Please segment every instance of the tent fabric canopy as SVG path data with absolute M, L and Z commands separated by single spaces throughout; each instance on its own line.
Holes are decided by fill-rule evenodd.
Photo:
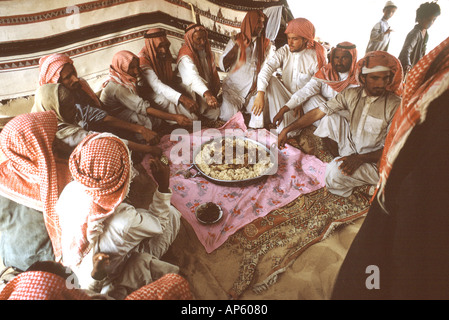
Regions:
M 30 7 L 25 0 L 17 0 L 12 6 L 6 2 L 0 2 L 0 65 L 0 80 L 2 84 L 0 100 L 5 100 L 32 95 L 37 87 L 39 58 L 52 53 L 65 53 L 72 58 L 80 76 L 86 79 L 95 91 L 99 91 L 107 75 L 110 62 L 117 51 L 126 50 L 137 53 L 145 45 L 143 36 L 148 29 L 157 27 L 165 29 L 171 44 L 172 53 L 175 58 L 183 42 L 184 29 L 197 19 L 208 29 L 212 48 L 216 55 L 220 55 L 230 37 L 239 31 L 240 24 L 248 10 L 281 6 L 287 15 L 291 15 L 286 1 L 256 1 L 252 0 L 238 1 L 216 1 L 198 0 L 193 3 L 180 0 L 143 1 L 125 0 L 90 1 L 67 7 L 66 2 L 59 0 L 44 1 Z

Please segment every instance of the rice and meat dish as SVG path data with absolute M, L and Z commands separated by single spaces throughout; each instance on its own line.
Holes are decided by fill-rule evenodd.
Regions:
M 212 178 L 220 180 L 242 180 L 259 177 L 264 174 L 274 165 L 271 160 L 270 155 L 266 148 L 250 140 L 236 137 L 226 137 L 221 139 L 217 139 L 204 145 L 201 150 L 194 159 L 197 166 L 202 172 Z

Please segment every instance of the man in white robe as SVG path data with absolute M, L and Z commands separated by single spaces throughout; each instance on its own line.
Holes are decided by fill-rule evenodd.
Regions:
M 250 122 L 249 126 L 253 128 L 261 128 L 272 123 L 275 116 L 280 110 L 292 97 L 295 92 L 304 87 L 320 68 L 326 64 L 325 50 L 323 46 L 314 40 L 315 36 L 315 29 L 312 23 L 306 19 L 302 18 L 298 18 L 289 22 L 286 31 L 288 43 L 276 51 L 272 57 L 268 59 L 258 75 L 257 88 L 258 92 L 252 108 L 253 116 Z M 284 121 L 277 127 L 278 134 L 286 126 L 293 122 L 297 118 L 292 110 L 284 114 Z M 281 68 L 281 81 L 273 74 Z
M 243 20 L 241 26 L 241 32 L 234 37 L 230 39 L 223 53 L 219 62 L 220 68 L 229 73 L 223 82 L 223 101 L 221 107 L 220 120 L 228 121 L 233 115 L 242 110 L 251 113 L 251 109 L 254 102 L 256 91 L 257 76 L 265 59 L 273 49 L 270 40 L 265 37 L 265 26 L 268 18 L 261 11 L 249 11 Z
M 192 99 L 196 101 L 199 107 L 198 114 L 210 120 L 214 120 L 218 119 L 220 112 L 220 105 L 217 97 L 221 88 L 221 84 L 214 58 L 207 35 L 207 31 L 202 25 L 194 24 L 188 27 L 184 36 L 185 43 L 179 51 L 177 60 L 178 70 L 182 80 L 183 89 L 190 94 Z
M 277 139 L 280 147 L 285 145 L 288 131 L 305 128 L 317 120 L 322 119 L 314 134 L 330 141 L 331 150 L 336 150 L 337 156 L 326 168 L 326 187 L 332 193 L 345 197 L 350 196 L 354 187 L 368 184 L 375 185 L 379 179 L 377 164 L 381 156 L 385 139 L 395 112 L 401 101 L 400 95 L 402 87 L 402 68 L 399 61 L 394 57 L 386 52 L 377 51 L 369 53 L 357 63 L 356 78 L 360 86 L 344 90 L 334 98 L 308 113 L 283 130 Z
M 390 40 L 390 35 L 393 30 L 391 28 L 388 21 L 394 14 L 398 7 L 391 1 L 387 1 L 383 9 L 384 14 L 382 18 L 379 22 L 375 24 L 371 31 L 370 35 L 370 39 L 366 49 L 366 53 L 373 51 L 388 51 Z
M 316 108 L 321 104 L 335 97 L 340 92 L 349 87 L 358 86 L 355 76 L 355 68 L 357 61 L 357 53 L 356 46 L 349 42 L 341 42 L 330 53 L 330 62 L 318 71 L 314 76 L 303 88 L 299 89 L 274 117 L 273 122 L 276 126 L 280 125 L 284 118 L 284 114 L 292 110 L 304 114 Z M 317 128 L 320 119 L 313 123 Z M 313 98 L 309 103 L 305 103 L 310 100 L 313 96 Z
M 74 180 L 67 185 L 62 192 L 55 207 L 61 227 L 62 261 L 64 265 L 71 268 L 77 275 L 81 288 L 104 293 L 114 292 L 114 296 L 128 294 L 147 283 L 131 282 L 135 279 L 153 281 L 164 273 L 177 272 L 177 267 L 159 260 L 175 239 L 180 227 L 180 213 L 170 203 L 172 193 L 169 187 L 169 166 L 156 159 L 151 162 L 153 177 L 159 186 L 148 209 L 134 207 L 124 201 L 128 193 L 133 174 L 128 147 L 119 139 L 109 133 L 88 135 L 75 149 L 69 160 L 69 167 Z M 104 266 L 104 274 L 95 274 L 94 263 L 99 255 L 108 261 Z M 154 267 L 150 268 L 141 267 L 150 264 Z
M 172 64 L 173 59 L 170 52 L 170 43 L 167 38 L 165 30 L 158 28 L 148 30 L 145 36 L 145 45 L 139 53 L 140 65 L 142 72 L 143 79 L 139 83 L 139 88 L 150 89 L 148 92 L 143 92 L 153 104 L 165 111 L 172 114 L 181 114 L 192 120 L 197 120 L 198 104 L 192 98 L 187 95 L 182 93 L 176 80 L 176 73 L 173 71 Z

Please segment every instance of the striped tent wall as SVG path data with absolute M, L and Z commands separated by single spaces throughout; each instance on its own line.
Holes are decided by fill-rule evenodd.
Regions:
M 93 89 L 98 92 L 108 75 L 109 64 L 114 54 L 121 50 L 128 50 L 137 54 L 145 44 L 143 36 L 149 28 L 160 27 L 166 30 L 170 41 L 172 54 L 175 58 L 183 42 L 184 29 L 197 19 L 208 29 L 213 51 L 217 55 L 221 54 L 230 37 L 239 31 L 240 24 L 247 11 L 253 9 L 263 9 L 270 6 L 283 4 L 283 1 L 226 0 L 220 1 L 192 0 L 188 1 L 176 0 L 110 0 L 83 2 L 77 1 L 48 0 L 44 1 L 15 0 L 13 1 L 0 1 L 0 101 L 3 105 L 12 99 L 33 95 L 38 85 L 39 58 L 52 53 L 65 53 L 73 59 L 79 76 L 87 80 Z

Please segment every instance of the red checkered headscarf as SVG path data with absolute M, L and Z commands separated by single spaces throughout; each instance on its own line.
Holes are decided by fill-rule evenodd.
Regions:
M 140 60 L 136 55 L 131 52 L 126 50 L 122 50 L 114 54 L 109 70 L 109 78 L 104 84 L 104 86 L 110 81 L 117 83 L 129 89 L 132 93 L 137 93 L 137 78 L 133 76 L 128 73 L 129 66 L 134 59 Z
M 349 42 L 343 42 L 338 44 L 335 48 L 333 48 L 330 54 L 330 62 L 318 71 L 315 75 L 315 77 L 322 80 L 337 92 L 340 92 L 350 85 L 358 85 L 358 84 L 355 78 L 355 73 L 357 61 L 357 50 L 355 45 Z M 349 72 L 348 77 L 344 80 L 340 80 L 338 72 L 334 68 L 333 63 L 333 59 L 335 54 L 337 50 L 341 50 L 345 52 L 349 52 L 352 58 L 352 63 Z
M 14 201 L 43 212 L 44 221 L 51 241 L 56 259 L 61 259 L 61 230 L 58 217 L 54 209 L 58 197 L 65 185 L 69 182 L 70 176 L 66 163 L 56 161 L 53 152 L 53 143 L 57 130 L 57 118 L 53 111 L 30 113 L 19 115 L 7 123 L 0 134 L 0 147 L 7 160 L 0 164 L 0 193 Z
M 73 60 L 65 54 L 57 53 L 42 57 L 39 61 L 39 85 L 41 86 L 45 84 L 51 83 L 55 84 L 59 82 L 60 78 L 60 74 L 63 68 L 67 64 L 73 65 Z M 80 82 L 82 90 L 89 95 L 89 97 L 93 100 L 97 107 L 102 106 L 97 96 L 86 81 L 80 77 Z
M 386 138 L 385 144 L 379 168 L 380 178 L 377 191 L 377 198 L 382 207 L 385 209 L 385 187 L 390 173 L 395 161 L 415 126 L 425 121 L 428 108 L 432 101 L 436 99 L 448 89 L 449 85 L 449 38 L 446 39 L 420 60 L 411 70 L 408 74 L 404 92 L 401 104 L 394 117 L 388 134 Z
M 318 64 L 318 69 L 321 69 L 326 63 L 326 53 L 325 49 L 319 42 L 315 41 L 315 28 L 313 24 L 308 20 L 304 18 L 297 18 L 290 21 L 287 26 L 285 33 L 286 34 L 292 33 L 305 39 L 306 41 L 306 49 L 314 49 L 316 53 Z
M 63 68 L 66 64 L 73 64 L 73 60 L 68 56 L 60 53 L 55 53 L 57 54 L 53 54 L 46 56 L 42 57 L 39 61 L 39 84 L 40 86 L 44 84 L 53 83 L 58 83 L 60 77 L 60 73 Z
M 107 133 L 101 134 L 93 134 L 86 137 L 75 149 L 72 153 L 69 160 L 69 166 L 74 180 L 78 182 L 84 186 L 86 194 L 89 195 L 91 202 L 89 212 L 85 214 L 85 221 L 79 226 L 73 226 L 71 243 L 73 252 L 76 256 L 75 261 L 76 259 L 79 263 L 89 250 L 89 240 L 94 232 L 89 227 L 100 221 L 104 220 L 113 214 L 116 207 L 124 200 L 128 193 L 131 176 L 131 166 L 130 153 L 128 148 L 122 140 L 117 137 Z
M 392 55 L 387 52 L 383 51 L 373 51 L 368 53 L 361 59 L 357 63 L 356 73 L 355 75 L 356 79 L 360 85 L 363 85 L 360 79 L 361 74 L 362 75 L 364 68 L 369 68 L 384 67 L 389 69 L 393 73 L 393 77 L 390 83 L 386 88 L 386 90 L 394 93 L 399 96 L 402 96 L 403 87 L 402 83 L 403 77 L 402 65 L 398 59 Z
M 135 291 L 126 297 L 125 300 L 193 300 L 193 297 L 190 290 L 189 283 L 184 278 L 177 274 L 167 274 L 159 279 Z
M 144 70 L 150 67 L 156 74 L 161 81 L 166 84 L 170 84 L 173 80 L 174 74 L 172 67 L 172 59 L 170 55 L 170 59 L 162 60 L 157 57 L 157 48 L 162 44 L 168 44 L 170 47 L 170 43 L 167 38 L 164 30 L 159 28 L 149 29 L 145 35 L 145 45 L 139 53 L 140 67 Z
M 184 42 L 185 42 L 179 51 L 177 61 L 179 64 L 179 60 L 184 56 L 189 56 L 197 68 L 201 77 L 206 80 L 205 73 L 201 65 L 200 59 L 194 48 L 193 40 L 193 36 L 195 32 L 200 31 L 204 31 L 206 34 L 206 40 L 205 49 L 207 62 L 211 73 L 211 83 L 207 84 L 207 85 L 214 95 L 218 94 L 220 87 L 220 80 L 211 48 L 210 43 L 207 37 L 207 30 L 204 26 L 196 24 L 192 24 L 187 27 L 186 32 L 184 36 Z
M 20 274 L 7 283 L 3 290 L 0 293 L 0 300 L 91 300 L 91 297 L 81 289 L 69 288 L 70 283 L 61 276 L 49 272 L 39 271 L 27 271 Z M 193 299 L 188 282 L 182 276 L 175 274 L 167 274 L 159 279 L 146 285 L 127 296 L 124 300 L 191 300 Z
M 60 276 L 49 272 L 39 271 L 28 271 L 19 274 L 5 285 L 4 289 L 0 293 L 0 300 L 87 300 L 91 298 L 80 289 L 69 289 L 66 280 Z
M 256 72 L 259 73 L 262 63 L 264 62 L 266 53 L 271 44 L 271 41 L 265 37 L 265 31 L 266 23 L 268 19 L 266 15 L 260 10 L 254 11 L 249 11 L 245 16 L 241 24 L 241 32 L 236 35 L 235 40 L 240 49 L 240 56 L 238 62 L 233 70 L 234 72 L 241 67 L 246 61 L 246 49 L 250 44 L 252 40 L 253 33 L 258 23 L 260 17 L 265 17 L 265 26 L 263 30 L 261 35 L 257 39 L 256 45 L 257 53 L 257 67 Z

